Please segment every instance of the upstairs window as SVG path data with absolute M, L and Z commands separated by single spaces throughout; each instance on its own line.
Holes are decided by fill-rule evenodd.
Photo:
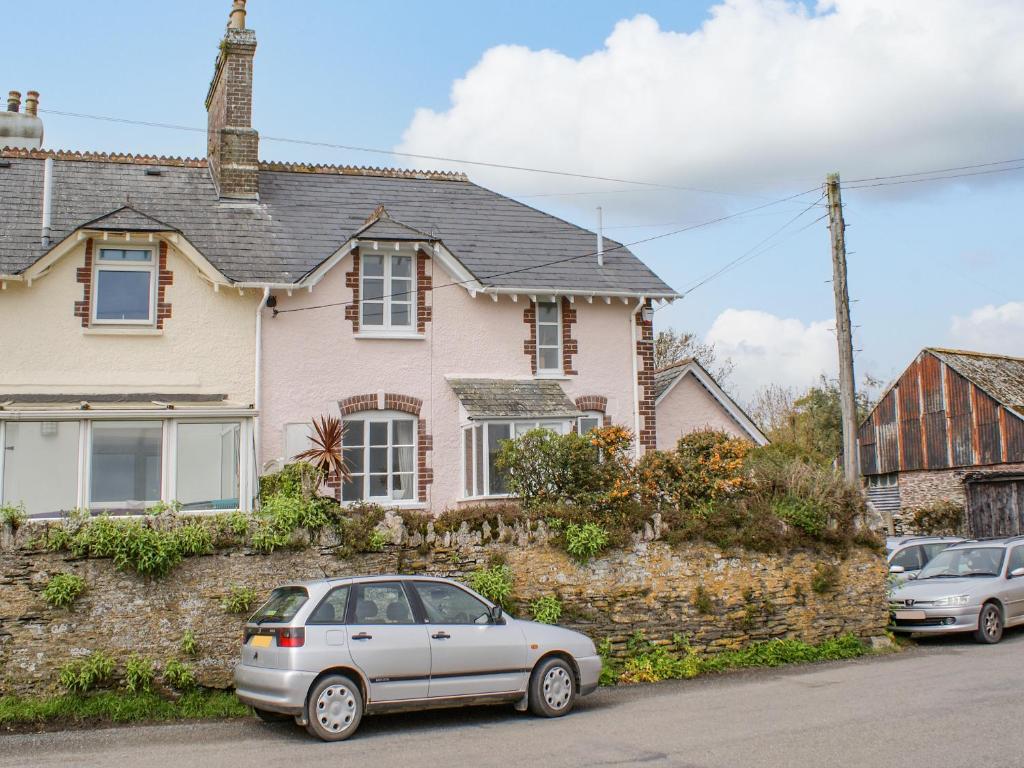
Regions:
M 562 373 L 561 324 L 560 304 L 556 301 L 541 301 L 537 303 L 536 320 L 537 350 L 537 373 Z
M 93 284 L 93 322 L 99 324 L 153 324 L 154 318 L 156 271 L 152 249 L 100 248 L 94 269 Z
M 393 329 L 410 330 L 415 326 L 416 289 L 413 268 L 413 257 L 409 255 L 376 253 L 368 253 L 361 257 L 361 327 L 368 329 Z

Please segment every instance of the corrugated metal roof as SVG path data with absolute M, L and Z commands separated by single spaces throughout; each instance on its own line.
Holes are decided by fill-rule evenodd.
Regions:
M 249 205 L 220 201 L 204 160 L 91 156 L 79 158 L 72 153 L 5 150 L 0 155 L 10 159 L 10 167 L 0 169 L 0 274 L 19 274 L 47 252 L 39 243 L 44 157 L 54 157 L 52 239 L 54 245 L 86 223 L 111 213 L 130 202 L 132 208 L 181 232 L 225 276 L 239 282 L 295 282 L 324 261 L 365 224 L 374 211 L 383 205 L 396 223 L 437 237 L 484 286 L 599 294 L 605 292 L 671 296 L 675 293 L 629 250 L 606 238 L 603 268 L 596 263 L 596 234 L 471 183 L 462 176 L 411 172 L 334 169 L 261 163 L 259 204 Z M 146 169 L 160 169 L 160 175 L 147 175 Z
M 971 381 L 1003 405 L 1024 414 L 1024 358 L 959 350 L 935 348 L 926 349 L 965 378 Z

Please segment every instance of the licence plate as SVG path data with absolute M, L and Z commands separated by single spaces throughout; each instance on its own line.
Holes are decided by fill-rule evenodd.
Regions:
M 922 620 L 926 618 L 926 613 L 922 610 L 895 610 L 895 618 L 899 620 Z
M 270 635 L 264 635 L 258 634 L 251 637 L 250 642 L 250 647 L 266 648 L 271 646 L 272 636 Z

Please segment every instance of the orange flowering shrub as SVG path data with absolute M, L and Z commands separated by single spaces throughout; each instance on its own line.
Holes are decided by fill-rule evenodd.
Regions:
M 689 434 L 680 438 L 675 451 L 649 451 L 642 458 L 635 470 L 637 491 L 643 503 L 659 509 L 667 506 L 676 509 L 691 509 L 735 495 L 745 490 L 748 482 L 744 467 L 751 445 L 748 441 L 732 438 L 728 433 L 708 430 Z

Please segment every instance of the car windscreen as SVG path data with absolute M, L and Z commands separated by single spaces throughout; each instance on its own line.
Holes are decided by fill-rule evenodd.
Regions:
M 285 623 L 291 621 L 308 599 L 308 593 L 305 588 L 293 586 L 277 588 L 273 591 L 268 601 L 256 611 L 250 619 L 250 622 L 262 623 L 266 622 L 279 623 Z
M 933 578 L 952 578 L 976 576 L 999 576 L 1005 555 L 1005 547 L 980 547 L 961 547 L 945 550 L 936 555 L 919 573 L 918 580 Z

